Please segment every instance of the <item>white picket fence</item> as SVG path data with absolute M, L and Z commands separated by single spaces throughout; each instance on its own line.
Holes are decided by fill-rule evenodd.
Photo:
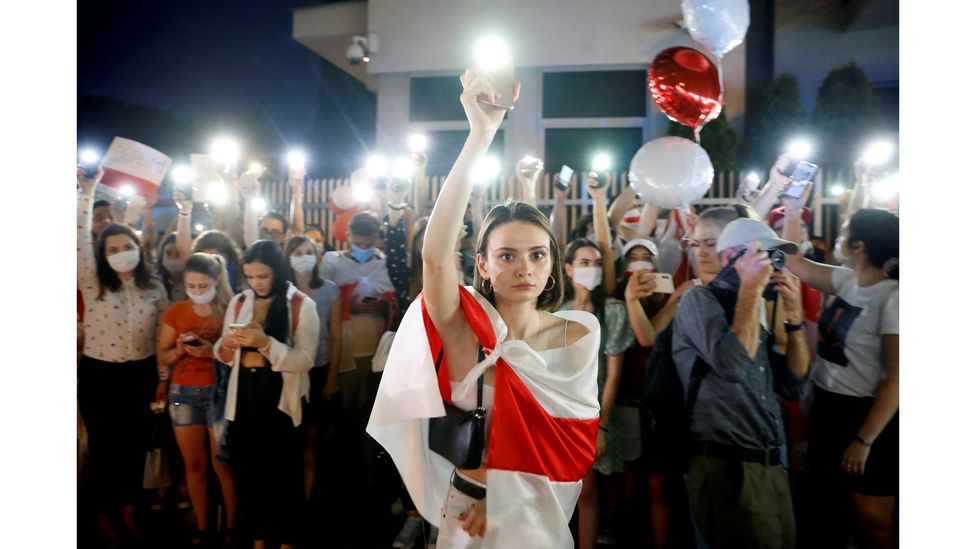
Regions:
M 811 206 L 815 212 L 813 234 L 823 236 L 831 241 L 838 231 L 839 198 L 830 194 L 831 187 L 838 184 L 846 188 L 852 187 L 853 176 L 851 172 L 821 172 L 817 174 Z M 351 184 L 348 178 L 306 180 L 304 190 L 304 214 L 306 223 L 313 223 L 324 228 L 330 245 L 337 249 L 345 248 L 345 243 L 334 241 L 331 228 L 336 216 L 328 208 L 329 199 L 336 188 Z M 722 172 L 716 174 L 712 187 L 703 198 L 693 203 L 695 209 L 731 204 L 740 180 L 746 176 L 746 172 Z M 573 227 L 580 215 L 589 212 L 591 201 L 582 190 L 575 175 L 565 203 L 568 209 L 567 226 Z M 285 212 L 289 210 L 291 199 L 291 189 L 285 180 L 263 184 L 265 197 L 270 208 Z M 511 196 L 516 180 L 514 176 L 510 176 L 488 186 L 485 199 L 488 207 Z M 537 206 L 545 211 L 555 205 L 552 181 L 558 174 L 550 173 L 540 177 L 537 190 Z M 627 172 L 610 173 L 608 196 L 616 196 L 627 182 Z M 447 176 L 427 177 L 429 193 L 428 203 L 431 207 Z

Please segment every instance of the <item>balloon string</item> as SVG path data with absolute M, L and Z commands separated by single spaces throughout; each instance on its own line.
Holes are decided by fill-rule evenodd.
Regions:
M 722 61 L 722 57 L 718 57 L 716 65 L 717 69 L 720 87 L 720 91 L 719 102 L 724 104 L 724 81 Z
M 693 133 L 694 139 L 696 144 L 701 144 L 700 136 L 701 126 L 697 126 L 699 127 L 694 128 Z

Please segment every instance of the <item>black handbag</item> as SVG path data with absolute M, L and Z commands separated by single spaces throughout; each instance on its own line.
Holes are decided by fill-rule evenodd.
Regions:
M 429 449 L 444 457 L 460 469 L 476 469 L 481 466 L 484 447 L 486 409 L 482 405 L 484 375 L 478 378 L 477 399 L 477 406 L 475 410 L 463 410 L 444 401 L 446 416 L 429 418 Z M 443 347 L 438 356 L 435 368 L 439 370 L 443 354 Z M 479 347 L 478 362 L 485 358 Z

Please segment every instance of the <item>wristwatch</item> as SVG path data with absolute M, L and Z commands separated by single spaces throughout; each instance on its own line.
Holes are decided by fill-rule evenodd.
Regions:
M 787 333 L 789 333 L 803 330 L 805 326 L 805 321 L 802 321 L 798 324 L 790 324 L 788 321 L 784 321 L 785 331 Z

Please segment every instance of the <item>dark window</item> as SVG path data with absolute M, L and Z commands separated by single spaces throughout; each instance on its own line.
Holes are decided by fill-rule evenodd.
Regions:
M 564 163 L 578 172 L 590 169 L 593 156 L 597 153 L 604 152 L 612 158 L 612 165 L 610 171 L 617 172 L 628 171 L 632 157 L 643 144 L 642 128 L 589 128 L 585 129 L 547 129 L 545 136 L 545 155 L 546 171 L 556 173 Z
M 427 174 L 431 176 L 440 176 L 447 175 L 453 166 L 460 152 L 469 133 L 468 129 L 467 130 L 445 131 L 426 132 L 429 140 Z M 504 144 L 504 130 L 499 130 L 494 138 L 488 154 L 496 156 L 499 160 L 503 162 Z
M 646 113 L 646 72 L 639 70 L 620 71 L 564 72 L 543 74 L 543 118 L 626 117 L 644 117 Z
M 462 91 L 462 86 L 458 76 L 439 76 L 435 77 L 416 77 L 410 79 L 410 120 L 419 122 L 466 120 L 459 98 Z

